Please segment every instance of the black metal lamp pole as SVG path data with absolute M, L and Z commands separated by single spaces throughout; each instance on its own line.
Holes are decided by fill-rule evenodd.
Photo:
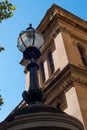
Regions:
M 28 91 L 24 91 L 22 95 L 24 99 L 28 104 L 33 103 L 39 103 L 44 101 L 44 100 L 41 90 L 39 86 L 38 76 L 37 72 L 39 68 L 39 66 L 36 62 L 36 59 L 40 57 L 40 51 L 35 47 L 30 47 L 24 52 L 24 56 L 27 60 L 27 55 L 28 57 L 30 61 L 30 62 L 27 67 L 28 71 L 30 71 L 30 86 Z
M 38 72 L 39 66 L 36 61 L 41 55 L 40 50 L 36 47 L 38 46 L 34 46 L 35 38 L 36 38 L 35 35 L 37 36 L 35 33 L 35 31 L 32 27 L 30 23 L 30 26 L 27 30 L 29 31 L 26 31 L 27 33 L 28 38 L 30 38 L 30 40 L 32 36 L 32 41 L 32 45 L 30 45 L 27 47 L 26 48 L 26 44 L 23 40 L 23 37 L 20 37 L 19 42 L 20 43 L 20 39 L 21 39 L 21 43 L 23 47 L 24 45 L 25 49 L 23 52 L 23 55 L 25 59 L 29 59 L 30 62 L 29 63 L 27 66 L 27 69 L 30 73 L 30 85 L 28 91 L 24 91 L 22 95 L 24 99 L 26 102 L 27 103 L 29 104 L 38 103 L 44 102 L 45 98 L 45 97 L 41 90 L 39 86 L 38 75 L 37 70 Z M 20 36 L 23 35 L 25 35 L 25 32 L 21 34 Z M 20 47 L 19 45 L 21 44 L 19 44 L 18 43 L 18 47 Z M 30 35 L 31 37 L 29 37 Z

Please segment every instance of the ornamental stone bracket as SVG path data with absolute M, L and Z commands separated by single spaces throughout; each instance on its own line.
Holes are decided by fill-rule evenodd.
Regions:
M 74 84 L 72 76 L 70 76 L 70 77 L 66 79 L 63 83 L 60 83 L 56 82 L 47 92 L 46 90 L 47 99 L 45 103 L 46 104 L 51 104 L 59 97 L 64 93 L 70 89 L 70 88 L 74 86 Z
M 79 84 L 81 85 L 79 86 L 86 87 L 87 89 L 87 81 L 83 80 L 82 78 L 73 76 L 73 82 L 75 82 Z
M 74 81 L 72 76 L 71 76 L 63 82 L 60 87 L 61 92 L 65 92 L 69 90 L 73 85 L 74 87 Z
M 70 77 L 66 80 L 64 82 L 60 87 L 61 91 L 65 92 L 69 90 L 70 88 L 75 86 L 74 83 L 76 83 L 80 84 L 80 87 L 85 87 L 87 90 L 87 81 L 84 80 L 79 77 L 73 76 Z
M 75 87 L 75 83 L 81 84 L 80 85 L 80 87 L 85 87 L 87 90 L 87 82 L 78 77 L 74 76 L 73 77 L 71 73 L 71 77 L 70 75 L 64 80 L 65 81 L 60 83 L 56 82 L 51 88 L 50 87 L 48 91 L 46 91 L 47 99 L 45 103 L 46 104 L 53 104 L 54 101 L 59 98 L 62 94 L 67 92 L 70 88 Z

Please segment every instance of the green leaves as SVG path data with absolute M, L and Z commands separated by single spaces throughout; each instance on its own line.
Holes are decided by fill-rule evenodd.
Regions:
M 1 2 L 0 3 L 0 22 L 2 22 L 2 20 L 7 19 L 12 16 L 13 16 L 13 12 L 16 8 L 16 6 L 14 6 L 10 3 L 8 2 L 10 1 L 6 0 Z M 0 106 L 4 105 L 3 104 L 3 99 L 0 94 Z M 0 45 L 0 52 L 4 50 L 5 50 L 3 46 L 2 48 Z M 0 109 L 1 109 L 1 108 L 0 107 Z
M 0 47 L 0 52 L 4 50 L 5 50 L 4 47 Z
M 0 94 L 0 106 L 1 106 L 5 103 L 3 103 L 3 99 Z M 1 111 L 1 107 L 0 108 Z
M 3 99 L 0 94 L 0 106 L 3 105 Z
M 0 2 L 0 22 L 5 19 L 9 18 L 9 17 L 13 16 L 13 12 L 16 8 L 16 6 L 13 6 L 10 2 L 9 4 L 8 0 L 3 1 L 5 2 Z

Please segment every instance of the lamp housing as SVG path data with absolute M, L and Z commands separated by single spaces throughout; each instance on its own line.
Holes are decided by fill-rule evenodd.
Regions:
M 38 48 L 36 49 L 40 49 L 42 46 L 44 42 L 44 39 L 41 33 L 33 28 L 31 24 L 30 25 L 26 30 L 21 32 L 19 35 L 17 45 L 18 49 L 22 52 L 26 51 L 27 48 L 32 47 L 32 46 Z

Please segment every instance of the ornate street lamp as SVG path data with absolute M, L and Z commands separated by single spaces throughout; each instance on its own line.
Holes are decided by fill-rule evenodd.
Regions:
M 40 57 L 41 53 L 40 54 L 40 49 L 42 46 L 44 42 L 43 36 L 36 30 L 33 28 L 31 24 L 30 24 L 28 28 L 24 31 L 23 31 L 19 34 L 18 41 L 18 42 L 17 46 L 20 51 L 23 52 L 23 55 L 25 59 L 29 59 L 30 62 L 29 63 L 27 66 L 27 70 L 30 71 L 30 86 L 28 91 L 24 91 L 22 95 L 24 99 L 28 104 L 32 103 L 36 103 L 39 102 L 39 103 L 44 101 L 44 95 L 43 95 L 39 86 L 38 76 L 37 71 L 39 69 L 39 65 L 36 63 L 36 59 L 38 59 Z

